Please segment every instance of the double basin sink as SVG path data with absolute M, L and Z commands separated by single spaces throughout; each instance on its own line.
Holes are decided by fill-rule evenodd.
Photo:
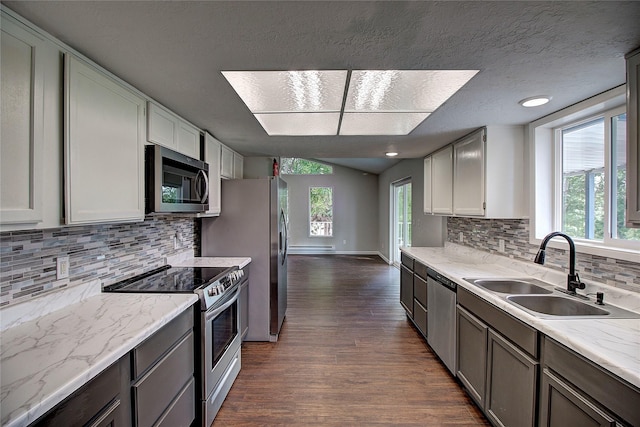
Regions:
M 552 286 L 534 279 L 484 279 L 464 279 L 468 282 L 493 293 L 499 294 L 510 303 L 538 317 L 545 318 L 583 318 L 587 317 L 618 318 L 640 318 L 640 314 L 609 305 L 598 305 L 585 297 L 585 302 L 574 297 L 566 296 L 548 288 Z

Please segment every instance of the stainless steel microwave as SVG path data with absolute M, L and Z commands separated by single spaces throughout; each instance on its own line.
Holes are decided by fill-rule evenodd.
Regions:
M 208 179 L 209 165 L 203 161 L 193 158 L 158 145 L 147 145 L 145 149 L 146 213 L 165 213 L 206 212 L 209 207 L 209 183 Z

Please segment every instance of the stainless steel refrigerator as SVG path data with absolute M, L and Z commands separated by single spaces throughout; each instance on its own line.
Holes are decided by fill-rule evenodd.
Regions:
M 219 217 L 203 218 L 201 232 L 202 256 L 234 256 L 251 257 L 249 285 L 248 310 L 248 330 L 246 341 L 276 341 L 286 314 L 287 302 L 288 194 L 286 181 L 278 177 L 256 179 L 223 180 L 221 187 L 221 213 Z

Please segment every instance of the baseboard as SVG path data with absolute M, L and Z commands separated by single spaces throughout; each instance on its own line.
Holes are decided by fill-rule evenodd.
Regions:
M 380 252 L 378 250 L 377 255 L 384 260 L 387 264 L 392 265 L 393 263 L 385 256 Z
M 375 251 L 338 251 L 326 248 L 327 247 L 300 247 L 300 246 L 293 248 L 290 245 L 289 248 L 288 253 L 294 255 L 379 255 L 379 252 Z

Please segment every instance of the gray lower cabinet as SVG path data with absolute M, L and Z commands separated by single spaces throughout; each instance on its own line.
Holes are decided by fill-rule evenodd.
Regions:
M 133 380 L 131 388 L 133 407 L 134 427 L 169 426 L 177 427 L 190 425 L 195 418 L 196 399 L 195 394 L 194 371 L 195 360 L 194 355 L 195 341 L 193 329 L 194 313 L 191 307 L 132 351 Z
M 413 305 L 414 297 L 413 282 L 414 276 L 413 271 L 401 264 L 400 291 L 400 302 L 403 306 L 407 313 L 410 318 L 413 318 Z
M 539 363 L 536 358 L 538 335 L 536 331 L 481 299 L 463 288 L 458 288 L 457 325 L 457 375 L 469 394 L 495 426 L 534 427 L 536 422 L 537 392 Z
M 547 369 L 544 369 L 542 374 L 541 389 L 540 412 L 540 426 L 551 427 L 581 427 L 616 426 L 615 420 L 598 408 L 586 398 Z
M 105 370 L 30 426 L 33 427 L 73 427 L 77 426 L 92 427 L 101 427 L 105 426 L 117 427 L 130 425 L 130 413 L 128 386 L 129 382 L 129 358 L 125 356 Z
M 458 367 L 457 376 L 465 387 L 471 397 L 477 404 L 480 408 L 484 409 L 485 405 L 486 384 L 487 348 L 488 327 L 482 322 L 462 307 L 458 305 L 457 310 L 457 352 L 458 356 L 457 365 Z
M 487 386 L 485 406 L 485 414 L 495 425 L 508 426 L 534 426 L 535 418 L 535 406 L 537 390 L 537 383 L 538 363 L 494 331 L 489 329 L 488 336 L 487 375 Z
M 539 427 L 552 427 L 615 426 L 619 425 L 640 426 L 640 389 L 614 375 L 563 345 L 545 336 L 543 342 L 542 361 L 543 367 L 540 391 L 539 420 Z

